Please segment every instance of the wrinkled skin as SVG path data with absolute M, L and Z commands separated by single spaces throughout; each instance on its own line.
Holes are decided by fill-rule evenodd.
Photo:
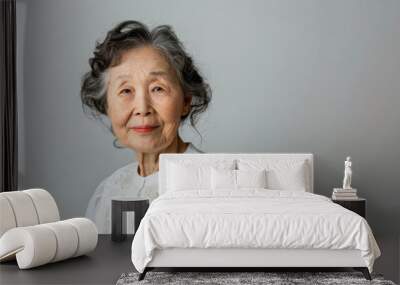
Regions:
M 139 164 L 138 173 L 142 176 L 147 176 L 158 170 L 159 153 L 183 153 L 188 146 L 179 136 L 178 131 L 182 116 L 190 112 L 191 97 L 185 97 L 176 74 L 166 58 L 156 49 L 150 46 L 143 46 L 123 52 L 119 65 L 109 68 L 107 78 L 107 114 L 111 122 L 114 133 L 120 144 L 134 150 Z M 132 128 L 142 125 L 153 125 L 158 126 L 150 132 L 144 133 L 139 133 Z

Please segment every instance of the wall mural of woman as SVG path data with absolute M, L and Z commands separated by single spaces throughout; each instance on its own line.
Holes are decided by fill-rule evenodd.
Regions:
M 202 153 L 192 143 L 183 141 L 178 132 L 180 125 L 189 120 L 192 127 L 197 123 L 199 115 L 206 110 L 211 100 L 212 92 L 171 27 L 167 25 L 156 26 L 151 32 L 147 26 L 137 21 L 124 21 L 108 32 L 103 42 L 97 42 L 93 55 L 89 60 L 91 69 L 82 77 L 81 96 L 84 110 L 89 110 L 91 115 L 98 117 L 106 116 L 111 123 L 110 129 L 119 144 L 134 151 L 137 160 L 117 170 L 101 182 L 93 194 L 88 205 L 86 216 L 95 222 L 100 233 L 110 234 L 111 230 L 111 198 L 115 196 L 145 197 L 152 201 L 158 196 L 158 165 L 160 153 Z

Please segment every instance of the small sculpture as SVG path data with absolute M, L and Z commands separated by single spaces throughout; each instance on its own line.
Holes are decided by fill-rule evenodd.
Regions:
M 352 171 L 351 166 L 352 166 L 351 157 L 347 157 L 345 163 L 344 162 L 345 167 L 344 174 L 343 185 L 343 189 L 352 189 L 351 184 Z

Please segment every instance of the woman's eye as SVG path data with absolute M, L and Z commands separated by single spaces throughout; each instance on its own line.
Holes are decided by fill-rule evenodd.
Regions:
M 123 91 L 122 89 L 120 93 L 123 95 L 128 95 L 132 92 L 131 91 L 130 89 L 123 89 Z
M 159 92 L 163 91 L 163 88 L 158 86 L 155 87 L 151 90 L 154 92 Z

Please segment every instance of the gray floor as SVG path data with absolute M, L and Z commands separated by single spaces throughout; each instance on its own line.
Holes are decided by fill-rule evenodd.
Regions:
M 96 250 L 86 256 L 79 257 L 26 270 L 19 270 L 15 261 L 0 264 L 0 285 L 13 284 L 115 284 L 122 273 L 135 271 L 130 258 L 130 251 L 132 238 L 128 238 L 126 241 L 118 243 L 112 242 L 110 236 L 104 235 L 100 235 L 98 244 Z
M 117 243 L 111 241 L 111 237 L 106 235 L 100 235 L 98 244 L 96 250 L 86 256 L 83 256 L 26 270 L 19 270 L 16 262 L 0 263 L 0 285 L 13 284 L 115 284 L 122 273 L 133 272 L 135 270 L 131 262 L 130 255 L 132 237 L 128 237 L 126 241 Z M 387 279 L 395 280 L 386 274 L 385 275 Z M 380 269 L 376 272 L 382 272 Z

